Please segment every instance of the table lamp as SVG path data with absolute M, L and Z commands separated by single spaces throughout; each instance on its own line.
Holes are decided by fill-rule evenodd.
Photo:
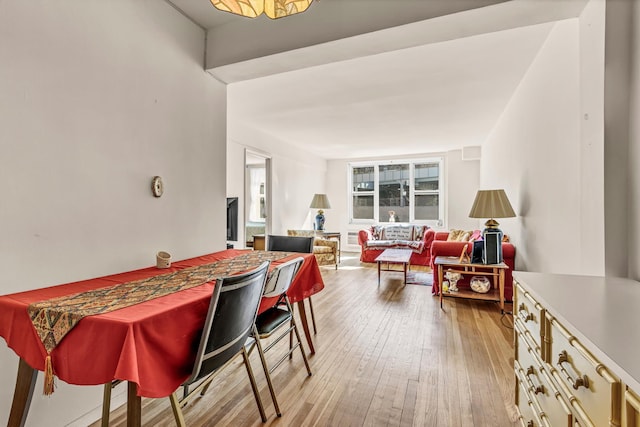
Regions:
M 326 194 L 315 193 L 309 208 L 318 209 L 317 215 L 315 217 L 314 229 L 320 231 L 324 230 L 324 226 L 325 220 L 324 213 L 323 209 L 327 209 L 331 208 L 328 198 L 327 198 Z
M 502 231 L 498 228 L 499 224 L 494 218 L 502 218 L 515 217 L 516 215 L 503 189 L 496 190 L 478 190 L 470 212 L 468 217 L 475 218 L 489 218 L 485 223 L 485 228 L 483 231 L 484 249 L 483 260 L 485 264 L 496 264 L 503 261 L 501 244 L 503 235 Z

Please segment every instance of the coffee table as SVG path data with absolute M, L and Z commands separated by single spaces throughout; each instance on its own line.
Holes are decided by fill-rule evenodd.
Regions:
M 386 249 L 374 260 L 377 262 L 378 274 L 378 287 L 380 284 L 380 271 L 398 271 L 398 270 L 389 269 L 391 264 L 402 264 L 404 273 L 404 283 L 406 286 L 407 280 L 407 271 L 410 265 L 410 258 L 412 253 L 412 249 Z M 387 268 L 383 270 L 380 268 L 383 263 L 387 263 Z

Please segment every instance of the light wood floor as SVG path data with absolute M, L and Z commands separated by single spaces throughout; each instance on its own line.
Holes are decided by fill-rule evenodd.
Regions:
M 325 289 L 312 298 L 319 332 L 315 336 L 316 354 L 309 358 L 314 376 L 307 377 L 299 352 L 275 371 L 273 377 L 283 416 L 276 417 L 258 358 L 254 353 L 251 358 L 269 420 L 265 425 L 261 422 L 245 370 L 240 361 L 219 375 L 205 396 L 184 408 L 188 426 L 395 426 L 490 427 L 515 425 L 512 322 L 511 315 L 501 316 L 498 306 L 493 303 L 446 299 L 444 312 L 428 286 L 402 285 L 402 273 L 383 272 L 381 286 L 377 287 L 377 271 L 374 264 L 360 264 L 356 254 L 344 254 L 340 269 L 322 267 Z M 175 426 L 168 399 L 144 399 L 143 404 L 143 424 L 150 426 Z M 124 407 L 111 412 L 111 426 L 125 426 Z

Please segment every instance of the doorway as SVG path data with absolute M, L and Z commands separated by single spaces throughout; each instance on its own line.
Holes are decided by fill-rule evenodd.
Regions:
M 264 249 L 265 236 L 270 233 L 271 225 L 271 159 L 268 155 L 249 149 L 245 149 L 245 210 L 244 214 L 245 234 L 245 243 L 246 247 L 254 247 L 256 249 Z M 254 242 L 259 242 L 256 248 Z

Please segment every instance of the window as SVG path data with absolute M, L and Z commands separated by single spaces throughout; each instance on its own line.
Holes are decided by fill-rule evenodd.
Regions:
M 349 164 L 351 208 L 351 222 L 415 222 L 436 225 L 440 225 L 443 217 L 443 202 L 441 191 L 442 185 L 442 158 L 405 161 L 394 161 L 359 163 Z
M 266 170 L 264 166 L 249 165 L 247 168 L 248 178 L 247 182 L 249 187 L 247 204 L 248 208 L 248 220 L 251 222 L 265 222 L 266 215 L 265 210 L 265 192 Z

